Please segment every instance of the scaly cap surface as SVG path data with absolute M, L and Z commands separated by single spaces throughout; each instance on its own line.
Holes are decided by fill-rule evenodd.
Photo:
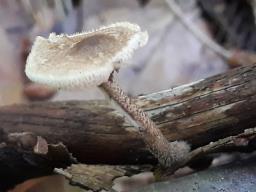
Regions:
M 135 49 L 145 45 L 147 42 L 148 36 L 147 32 L 142 32 L 138 25 L 126 22 L 122 22 L 102 27 L 96 30 L 90 32 L 86 32 L 69 35 L 63 34 L 59 35 L 53 34 L 55 33 L 50 34 L 48 39 L 38 36 L 35 41 L 30 54 L 27 60 L 25 71 L 26 75 L 33 81 L 53 87 L 58 88 L 67 88 L 95 86 L 107 81 L 113 70 L 121 67 L 123 61 L 131 57 Z

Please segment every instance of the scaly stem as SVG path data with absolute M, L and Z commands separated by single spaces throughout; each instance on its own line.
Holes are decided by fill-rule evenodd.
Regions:
M 136 128 L 138 128 L 141 135 L 144 141 L 152 153 L 159 161 L 163 166 L 167 167 L 171 167 L 176 166 L 179 162 L 184 160 L 189 150 L 189 146 L 184 142 L 177 142 L 177 141 L 169 143 L 167 139 L 163 135 L 161 131 L 157 128 L 155 124 L 142 109 L 139 108 L 122 90 L 119 86 L 111 81 L 106 82 L 100 85 L 101 90 L 105 92 L 106 95 L 109 95 L 110 98 L 120 110 L 121 113 L 127 117 Z

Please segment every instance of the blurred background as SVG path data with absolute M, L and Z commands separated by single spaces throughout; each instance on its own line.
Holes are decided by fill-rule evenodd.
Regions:
M 149 34 L 149 41 L 147 45 L 136 52 L 133 58 L 127 61 L 130 65 L 119 72 L 118 77 L 121 86 L 129 95 L 134 96 L 163 90 L 211 76 L 225 71 L 232 67 L 232 54 L 242 50 L 253 55 L 256 48 L 255 17 L 256 11 L 256 0 L 178 0 L 174 1 L 156 0 L 36 0 L 0 0 L 0 105 L 7 105 L 17 103 L 23 103 L 46 100 L 68 100 L 103 99 L 102 95 L 95 89 L 68 91 L 62 91 L 56 92 L 46 87 L 31 83 L 25 76 L 24 67 L 33 41 L 37 35 L 48 37 L 50 32 L 70 34 L 88 30 L 119 21 L 127 21 L 139 24 L 143 30 L 147 30 Z M 60 191 L 79 191 L 79 189 L 70 187 L 61 177 L 55 176 L 28 181 L 13 191 Z M 180 11 L 181 15 L 174 11 L 176 7 Z

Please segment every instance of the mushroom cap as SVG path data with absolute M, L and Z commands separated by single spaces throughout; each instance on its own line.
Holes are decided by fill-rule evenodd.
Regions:
M 25 72 L 30 80 L 53 87 L 58 88 L 71 89 L 69 88 L 96 86 L 108 81 L 110 75 L 115 69 L 119 69 L 123 65 L 122 62 L 130 57 L 135 49 L 145 45 L 147 42 L 148 36 L 147 32 L 143 32 L 138 25 L 125 22 L 121 22 L 99 28 L 97 30 L 70 35 L 63 34 L 59 35 L 52 33 L 50 34 L 48 39 L 38 36 L 35 41 L 26 63 Z

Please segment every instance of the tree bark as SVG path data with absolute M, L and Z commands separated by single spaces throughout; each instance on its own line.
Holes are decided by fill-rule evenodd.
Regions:
M 0 108 L 0 127 L 5 133 L 26 132 L 31 132 L 46 139 L 48 143 L 54 143 L 63 142 L 74 156 L 82 163 L 126 164 L 147 163 L 154 163 L 155 159 L 148 151 L 138 133 L 124 118 L 103 101 L 69 101 L 67 102 L 44 102 L 20 105 L 7 106 Z M 190 143 L 193 148 L 207 144 L 212 141 L 231 135 L 241 133 L 244 129 L 256 126 L 256 66 L 253 65 L 234 69 L 226 73 L 164 91 L 143 96 L 136 99 L 136 104 L 143 108 L 162 131 L 169 141 L 180 140 L 184 140 Z

